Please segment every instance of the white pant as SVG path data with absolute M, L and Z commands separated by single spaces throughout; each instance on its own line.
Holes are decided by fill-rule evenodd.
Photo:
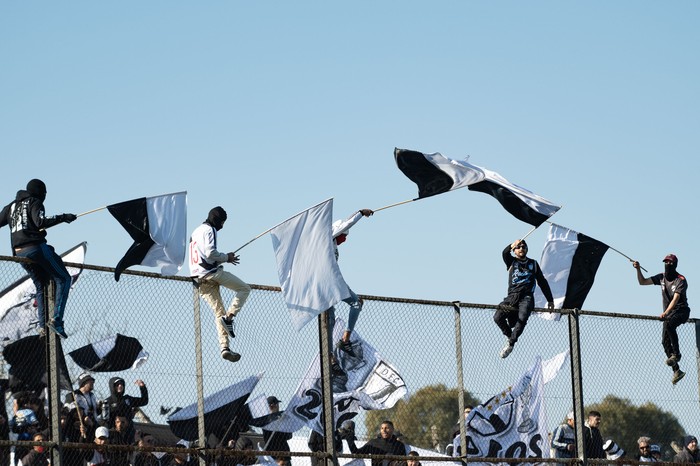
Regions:
M 227 315 L 236 316 L 242 308 L 248 297 L 251 290 L 250 286 L 234 275 L 226 271 L 221 267 L 217 271 L 200 279 L 199 290 L 200 294 L 213 310 L 215 315 L 215 318 L 220 345 L 222 349 L 228 347 L 228 335 L 224 326 L 220 321 L 220 317 Z M 220 286 L 233 290 L 236 294 L 229 307 L 228 313 L 226 313 L 222 298 L 220 292 Z

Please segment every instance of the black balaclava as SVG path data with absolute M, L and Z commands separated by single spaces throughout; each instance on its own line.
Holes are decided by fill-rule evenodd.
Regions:
M 31 195 L 43 201 L 45 200 L 47 191 L 45 183 L 39 179 L 33 179 L 28 182 L 26 189 Z
M 677 264 L 676 264 L 672 262 L 664 262 L 665 275 L 667 279 L 672 280 L 676 278 L 677 276 Z
M 222 207 L 218 206 L 212 209 L 211 209 L 209 213 L 206 221 L 213 227 L 218 231 L 222 228 L 224 223 L 227 219 L 227 215 L 225 210 Z

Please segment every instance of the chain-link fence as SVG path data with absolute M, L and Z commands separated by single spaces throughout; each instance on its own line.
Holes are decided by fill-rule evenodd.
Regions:
M 549 365 L 548 380 L 541 392 L 544 427 L 549 435 L 574 409 L 580 427 L 591 409 L 601 412 L 603 440 L 612 439 L 633 457 L 638 448 L 636 438 L 646 436 L 660 445 L 662 459 L 671 460 L 684 435 L 700 432 L 696 333 L 694 321 L 678 328 L 685 378 L 674 386 L 661 345 L 661 324 L 658 319 L 628 315 L 565 311 L 560 320 L 545 319 L 535 312 L 511 355 L 504 359 L 498 355 L 506 339 L 493 321 L 496 306 L 364 296 L 364 305 L 353 336 L 377 350 L 369 359 L 382 362 L 385 372 L 372 379 L 386 382 L 382 390 L 404 386 L 407 394 L 388 410 L 360 411 L 354 419 L 357 443 L 377 437 L 382 421 L 390 418 L 403 440 L 423 456 L 437 460 L 454 449 L 455 436 L 465 432 L 460 409 L 503 398 L 539 360 L 553 362 L 570 352 L 557 374 Z M 90 461 L 100 447 L 95 446 L 95 428 L 110 418 L 103 408 L 114 389 L 113 377 L 125 380 L 124 393 L 140 404 L 144 395 L 140 380 L 146 387 L 148 403 L 136 409 L 128 442 L 110 424 L 112 464 L 152 464 L 185 460 L 219 464 L 276 461 L 259 454 L 246 459 L 235 441 L 248 437 L 254 450 L 272 450 L 260 427 L 270 413 L 267 397 L 274 396 L 297 414 L 310 403 L 290 407 L 303 383 L 319 387 L 322 398 L 331 399 L 331 387 L 313 367 L 322 344 L 320 319 L 295 332 L 279 288 L 255 286 L 237 319 L 231 349 L 242 356 L 235 364 L 222 359 L 213 314 L 190 279 L 127 271 L 115 282 L 113 269 L 85 265 L 73 286 L 65 313 L 65 328 L 69 338 L 61 342 L 71 388 L 76 391 L 83 371 L 71 354 L 98 341 L 97 356 L 103 358 L 116 334 L 136 338 L 149 358 L 137 368 L 106 372 L 89 368 L 94 381 L 95 409 L 93 425 L 84 426 L 85 437 L 66 437 L 75 403 L 66 387 L 58 389 L 57 366 L 49 366 L 49 389 L 36 393 L 64 410 L 47 410 L 49 417 L 42 426 L 49 449 L 85 453 L 63 456 L 62 463 Z M 6 285 L 0 295 L 0 335 L 5 352 L 27 336 L 49 345 L 57 340 L 53 333 L 39 340 L 35 304 L 21 261 L 6 257 L 0 260 L 0 283 Z M 26 395 L 17 375 L 25 365 L 47 369 L 43 353 L 38 361 L 33 350 L 12 364 L 2 359 L 6 401 L 6 423 L 0 422 L 5 465 L 11 456 L 17 462 L 33 448 L 19 440 L 35 440 L 16 416 Z M 291 462 L 296 466 L 310 463 L 309 426 L 295 431 L 289 441 Z M 319 366 L 329 381 L 340 371 L 350 372 L 335 348 L 331 359 Z M 540 437 L 534 444 L 512 451 L 514 457 L 525 457 L 539 450 L 549 457 L 550 439 Z M 187 451 L 175 446 L 182 436 L 170 425 L 188 419 Z M 338 452 L 343 463 L 353 457 L 345 440 Z M 343 302 L 336 309 L 336 318 L 347 319 L 347 306 Z M 234 294 L 222 289 L 224 301 L 229 303 Z M 371 383 L 359 388 L 369 392 Z M 57 427 L 54 418 L 64 422 Z

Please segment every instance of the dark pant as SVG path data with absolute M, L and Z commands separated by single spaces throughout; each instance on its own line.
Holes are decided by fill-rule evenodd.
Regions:
M 681 355 L 679 345 L 677 331 L 676 332 L 677 327 L 686 322 L 689 318 L 690 310 L 678 310 L 673 312 L 665 318 L 663 322 L 662 339 L 662 343 L 666 356 L 669 357 L 675 354 L 680 359 Z
M 56 300 L 53 318 L 57 326 L 62 327 L 63 323 L 63 315 L 71 284 L 71 277 L 64 265 L 62 259 L 55 253 L 54 248 L 45 243 L 25 248 L 15 254 L 19 257 L 23 257 L 32 260 L 32 263 L 21 264 L 28 273 L 36 288 L 36 296 L 39 328 L 44 328 L 46 321 L 44 288 L 50 281 L 54 281 L 56 289 Z
M 532 294 L 521 298 L 515 305 L 515 309 L 508 309 L 503 305 L 510 305 L 511 300 L 507 300 L 501 303 L 494 314 L 494 320 L 505 336 L 508 337 L 511 346 L 517 342 L 525 327 L 528 319 L 534 307 L 534 300 Z

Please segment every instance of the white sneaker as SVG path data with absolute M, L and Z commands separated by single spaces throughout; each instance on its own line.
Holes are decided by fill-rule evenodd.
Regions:
M 511 353 L 514 347 L 509 343 L 511 342 L 507 342 L 500 352 L 500 358 L 504 358 L 508 357 Z

